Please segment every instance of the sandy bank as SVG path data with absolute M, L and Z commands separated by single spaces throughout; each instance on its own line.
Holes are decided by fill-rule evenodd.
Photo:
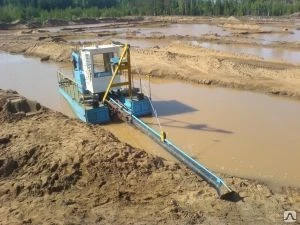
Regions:
M 47 109 L 39 108 L 31 113 L 17 113 L 7 106 L 7 99 L 21 98 L 15 93 L 0 90 L 0 118 L 1 122 L 0 141 L 0 220 L 2 224 L 118 224 L 140 223 L 145 224 L 217 224 L 221 223 L 240 224 L 254 224 L 258 223 L 269 224 L 282 222 L 282 213 L 286 208 L 300 211 L 300 194 L 299 190 L 288 188 L 273 192 L 266 186 L 257 182 L 227 176 L 223 176 L 228 184 L 241 195 L 244 199 L 236 203 L 219 200 L 214 190 L 181 165 L 172 163 L 121 142 L 110 133 L 97 126 L 86 125 L 75 119 L 71 119 Z

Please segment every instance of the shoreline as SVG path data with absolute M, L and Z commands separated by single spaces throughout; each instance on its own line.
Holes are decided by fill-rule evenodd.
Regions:
M 108 18 L 110 22 L 106 24 L 102 32 L 92 30 L 102 25 L 87 28 L 82 25 L 78 25 L 74 28 L 66 28 L 61 30 L 33 29 L 18 29 L 13 31 L 5 31 L 0 37 L 0 50 L 11 53 L 37 57 L 42 61 L 49 61 L 60 63 L 69 61 L 70 52 L 83 44 L 70 42 L 75 39 L 94 39 L 95 41 L 82 42 L 87 45 L 108 43 L 112 40 L 121 38 L 129 40 L 157 41 L 161 40 L 168 43 L 166 47 L 140 48 L 131 48 L 132 55 L 135 67 L 139 69 L 142 75 L 151 75 L 155 77 L 171 79 L 190 82 L 196 84 L 251 91 L 293 99 L 300 100 L 300 65 L 286 62 L 281 60 L 263 59 L 257 56 L 247 54 L 233 53 L 196 46 L 192 46 L 189 42 L 194 41 L 228 45 L 234 48 L 244 47 L 300 50 L 300 42 L 283 42 L 275 41 L 268 44 L 259 43 L 247 35 L 265 31 L 261 25 L 271 23 L 273 27 L 270 34 L 281 34 L 289 33 L 291 29 L 298 29 L 295 19 L 285 18 L 239 18 L 231 17 L 227 18 L 197 17 L 146 17 L 142 18 L 132 17 L 126 17 L 121 20 L 113 18 Z M 167 36 L 160 32 L 156 33 L 151 33 L 145 36 L 140 34 L 142 28 L 163 27 L 172 24 L 187 24 L 192 23 L 215 25 L 233 34 L 223 36 L 216 33 L 207 34 L 195 37 L 186 35 L 171 35 Z M 137 31 L 133 32 L 125 29 L 135 26 Z M 124 29 L 123 33 L 119 31 L 106 29 Z M 247 34 L 244 33 L 246 28 Z
M 290 84 L 283 87 L 281 81 L 275 81 L 279 75 L 275 77 L 258 77 L 256 81 L 252 71 L 248 76 L 247 68 L 248 66 L 263 70 L 267 73 L 271 72 L 268 68 L 275 67 L 274 73 L 286 72 L 282 75 L 292 77 L 296 76 L 296 82 L 300 76 L 300 66 L 293 64 L 289 64 L 285 62 L 279 62 L 268 60 L 263 60 L 252 56 L 235 54 L 203 48 L 195 47 L 183 44 L 172 44 L 168 47 L 157 49 L 133 49 L 132 54 L 136 67 L 140 69 L 140 73 L 145 76 L 149 74 L 155 77 L 189 82 L 194 84 L 250 91 L 272 95 L 286 97 L 291 99 L 300 100 L 300 92 L 298 88 L 291 88 Z M 71 45 L 64 42 L 60 43 L 52 42 L 25 42 L 17 41 L 19 42 L 6 43 L 0 44 L 0 50 L 14 54 L 20 54 L 32 57 L 36 57 L 43 61 L 50 61 L 58 63 L 68 62 L 71 50 L 76 48 L 76 45 Z M 174 60 L 163 57 L 164 55 L 168 58 L 168 54 L 173 56 L 178 57 L 178 62 L 187 57 L 195 58 L 197 62 L 202 59 L 206 61 L 208 65 L 202 65 L 205 71 L 200 67 L 193 72 L 185 71 L 173 62 Z M 235 70 L 235 68 L 228 68 L 228 66 L 224 66 L 224 70 L 216 68 L 207 68 L 214 64 L 218 67 L 222 67 L 222 61 L 227 61 L 234 64 L 237 63 L 245 64 L 246 68 L 241 68 L 242 70 Z M 235 73 L 245 73 L 245 78 L 241 77 L 237 74 L 233 76 L 226 77 L 228 69 Z M 196 50 L 200 50 L 204 53 L 198 57 L 189 55 Z M 153 65 L 145 67 L 144 59 L 149 56 L 148 61 Z M 181 54 L 182 48 L 186 49 L 188 54 Z M 170 64 L 168 67 L 160 66 L 162 61 L 166 61 L 161 65 Z M 276 79 L 268 83 L 269 78 Z M 213 76 L 212 73 L 220 73 Z M 161 61 L 157 62 L 158 57 Z M 201 73 L 196 76 L 195 73 Z M 265 79 L 266 82 L 260 82 Z M 208 60 L 210 57 L 211 61 Z M 136 72 L 133 68 L 135 74 Z
M 212 16 L 183 16 L 179 15 L 177 16 L 135 16 L 113 17 L 85 18 L 79 18 L 75 20 L 53 19 L 49 19 L 42 24 L 34 24 L 41 26 L 34 27 L 30 27 L 31 21 L 21 21 L 17 23 L 3 23 L 4 26 L 10 28 L 20 29 L 20 25 L 24 28 L 42 28 L 62 26 L 79 25 L 86 25 L 106 23 L 119 23 L 123 22 L 134 23 L 141 22 L 139 23 L 155 22 L 159 23 L 163 22 L 178 23 L 205 23 L 209 22 L 213 23 L 226 22 L 231 21 L 229 22 L 238 23 L 239 21 L 248 22 L 250 18 L 252 24 L 258 23 L 259 24 L 274 24 L 283 22 L 294 21 L 299 20 L 299 17 L 291 15 L 263 17 L 259 16 L 245 16 L 239 17 L 229 16 L 231 17 L 219 16 L 216 17 Z
M 2 123 L 2 128 L 0 132 L 1 163 L 0 170 L 0 197 L 2 222 L 6 223 L 30 221 L 34 224 L 38 224 L 42 221 L 54 222 L 65 218 L 59 213 L 62 209 L 68 218 L 72 217 L 72 221 L 76 224 L 85 223 L 95 223 L 99 217 L 96 210 L 105 211 L 105 215 L 101 214 L 102 222 L 106 224 L 121 224 L 146 220 L 148 224 L 154 224 L 164 219 L 166 224 L 177 224 L 188 223 L 192 217 L 199 224 L 215 223 L 235 221 L 237 214 L 244 223 L 256 221 L 257 216 L 264 219 L 264 225 L 282 221 L 282 214 L 288 204 L 291 209 L 297 210 L 300 197 L 300 188 L 283 187 L 278 190 L 272 190 L 260 181 L 252 180 L 221 174 L 225 181 L 231 188 L 239 193 L 241 200 L 235 203 L 218 199 L 215 190 L 193 174 L 180 163 L 165 161 L 161 161 L 159 157 L 121 142 L 113 135 L 99 126 L 89 125 L 48 109 L 42 109 L 38 114 L 32 111 L 30 115 L 16 114 L 6 107 L 6 99 L 22 97 L 15 92 L 0 90 L 0 119 Z M 138 207 L 140 216 L 132 218 L 127 217 L 135 212 Z M 12 163 L 17 163 L 15 167 L 7 167 Z M 75 206 L 77 209 L 76 214 L 71 213 Z M 81 214 L 86 210 L 90 210 L 85 215 Z M 198 215 L 199 210 L 204 214 Z M 49 212 L 49 206 L 51 210 L 51 216 Z M 117 217 L 115 210 L 119 212 Z M 141 184 L 144 188 L 140 189 Z

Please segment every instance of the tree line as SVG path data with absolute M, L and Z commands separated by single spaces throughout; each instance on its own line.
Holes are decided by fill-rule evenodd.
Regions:
M 300 11 L 300 0 L 0 0 L 0 21 L 5 22 L 10 22 L 16 20 L 36 20 L 43 21 L 49 19 L 65 19 L 70 20 L 82 17 L 98 17 L 134 15 L 175 15 L 210 16 L 279 16 Z

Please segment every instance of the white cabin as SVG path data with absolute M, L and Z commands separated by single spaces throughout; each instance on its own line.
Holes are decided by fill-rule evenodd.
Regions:
M 100 93 L 105 92 L 107 88 L 112 77 L 112 73 L 113 73 L 111 65 L 111 59 L 115 57 L 119 57 L 122 50 L 122 46 L 113 44 L 103 45 L 89 47 L 85 47 L 80 50 L 80 56 L 82 60 L 82 64 L 83 72 L 85 77 L 86 85 L 86 89 L 92 93 Z M 120 83 L 120 75 L 117 75 L 115 78 L 113 83 Z

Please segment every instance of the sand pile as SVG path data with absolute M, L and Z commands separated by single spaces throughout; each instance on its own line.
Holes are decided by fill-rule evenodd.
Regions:
M 291 14 L 290 17 L 293 18 L 300 18 L 300 12 L 298 12 Z
M 121 142 L 110 133 L 97 126 L 87 125 L 76 120 L 67 118 L 61 114 L 46 110 L 39 114 L 27 115 L 17 120 L 5 120 L 4 114 L 16 115 L 3 107 L 8 98 L 17 97 L 16 93 L 0 91 L 1 121 L 0 138 L 0 224 L 176 224 L 218 224 L 222 223 L 237 224 L 245 224 L 256 223 L 271 224 L 282 221 L 282 213 L 284 209 L 289 208 L 296 210 L 300 208 L 300 192 L 290 188 L 284 189 L 279 193 L 274 194 L 269 188 L 256 182 L 238 178 L 225 177 L 226 182 L 242 196 L 244 200 L 234 203 L 220 200 L 213 189 L 180 164 L 168 162 L 158 156 L 154 156 Z
M 240 20 L 233 16 L 231 16 L 227 18 L 228 21 L 233 22 L 240 22 Z

